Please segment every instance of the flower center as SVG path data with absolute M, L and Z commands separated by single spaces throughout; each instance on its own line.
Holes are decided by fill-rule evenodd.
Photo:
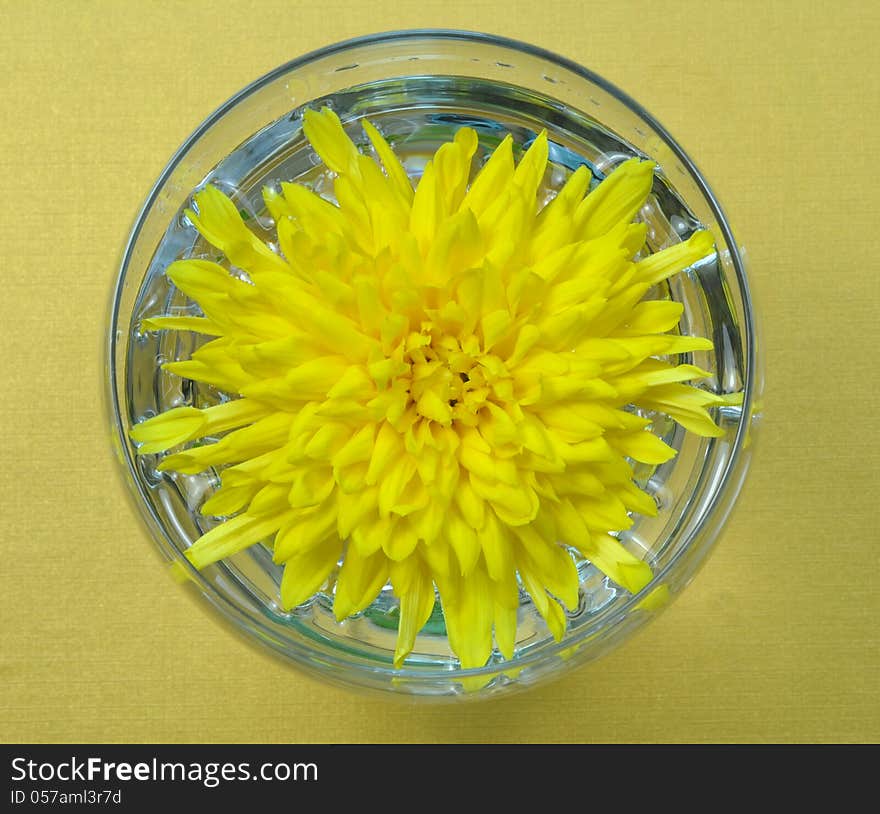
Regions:
M 500 406 L 512 398 L 512 380 L 502 360 L 495 355 L 482 351 L 477 336 L 471 335 L 462 339 L 436 330 L 432 323 L 424 322 L 418 334 L 411 334 L 405 345 L 403 361 L 409 368 L 400 378 L 408 379 L 408 392 L 418 414 L 424 418 L 449 426 L 455 423 L 467 426 L 475 426 L 479 423 L 481 410 L 491 401 Z

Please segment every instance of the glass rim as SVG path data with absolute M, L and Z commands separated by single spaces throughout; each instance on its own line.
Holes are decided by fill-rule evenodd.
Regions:
M 395 30 L 346 39 L 311 51 L 282 64 L 249 83 L 210 113 L 180 145 L 159 175 L 138 212 L 124 248 L 111 303 L 105 370 L 107 400 L 116 433 L 111 439 L 122 454 L 131 497 L 165 539 L 160 541 L 176 563 L 182 563 L 204 597 L 230 621 L 254 634 L 272 650 L 314 671 L 325 672 L 327 667 L 355 671 L 366 676 L 392 678 L 414 684 L 426 681 L 496 675 L 508 669 L 521 669 L 576 647 L 589 638 L 604 639 L 635 606 L 662 584 L 690 549 L 692 541 L 718 512 L 730 486 L 730 478 L 740 467 L 743 448 L 749 431 L 755 394 L 757 366 L 756 331 L 753 304 L 744 262 L 723 209 L 696 164 L 660 122 L 637 101 L 598 74 L 572 60 L 530 43 L 497 35 L 457 29 L 430 28 Z M 603 623 L 598 633 L 590 623 L 571 637 L 539 646 L 534 652 L 477 668 L 421 668 L 363 663 L 310 645 L 305 640 L 276 643 L 277 630 L 267 625 L 264 619 L 243 609 L 215 587 L 180 554 L 148 500 L 138 474 L 124 430 L 124 418 L 118 395 L 116 360 L 118 342 L 117 333 L 123 289 L 135 246 L 144 224 L 162 188 L 191 148 L 219 121 L 245 99 L 285 75 L 313 63 L 353 49 L 404 41 L 455 41 L 499 47 L 531 56 L 566 70 L 602 89 L 649 125 L 670 150 L 695 185 L 714 216 L 729 253 L 743 305 L 743 321 L 746 348 L 742 411 L 730 452 L 717 485 L 700 518 L 676 552 L 641 591 L 630 595 Z

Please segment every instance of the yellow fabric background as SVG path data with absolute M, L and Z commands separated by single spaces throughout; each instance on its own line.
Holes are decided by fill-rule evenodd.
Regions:
M 2 390 L 0 394 L 0 602 L 0 741 L 355 741 L 877 741 L 880 737 L 880 679 L 877 481 L 878 271 L 874 245 L 880 207 L 875 181 L 880 115 L 880 6 L 855 2 L 623 2 L 459 0 L 340 0 L 218 3 L 0 2 L 0 130 Z M 177 146 L 212 109 L 262 72 L 318 46 L 378 30 L 430 26 L 470 28 L 521 38 L 582 62 L 639 99 L 685 145 L 719 194 L 747 248 L 763 321 L 768 384 L 765 421 L 751 478 L 721 543 L 694 583 L 660 619 L 605 659 L 531 693 L 482 704 L 428 707 L 351 694 L 313 682 L 230 634 L 170 581 L 127 500 L 108 446 L 100 394 L 106 307 L 123 241 L 148 189 Z

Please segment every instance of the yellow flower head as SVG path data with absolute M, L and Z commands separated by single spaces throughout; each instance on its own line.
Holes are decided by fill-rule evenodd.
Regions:
M 582 166 L 540 212 L 536 203 L 548 163 L 548 140 L 542 132 L 516 165 L 509 135 L 471 181 L 477 134 L 464 127 L 428 161 L 416 188 L 386 141 L 368 121 L 363 125 L 375 155 L 359 153 L 332 110 L 305 113 L 305 134 L 335 179 L 332 203 L 297 183 L 263 193 L 276 226 L 279 254 L 250 232 L 232 201 L 211 185 L 196 194 L 190 221 L 247 279 L 203 259 L 182 260 L 169 266 L 167 276 L 202 308 L 204 316 L 147 319 L 145 328 L 195 331 L 213 337 L 187 360 L 164 365 L 167 371 L 221 388 L 231 399 L 206 409 L 177 407 L 140 424 L 130 433 L 143 454 L 184 446 L 161 460 L 160 469 L 191 473 L 222 466 L 221 486 L 202 507 L 203 514 L 226 518 L 186 551 L 191 563 L 200 568 L 261 541 L 273 540 L 274 560 L 284 566 L 280 602 L 294 608 L 334 580 L 334 611 L 339 621 L 368 607 L 389 580 L 401 606 L 395 664 L 402 663 L 440 596 L 450 645 L 464 668 L 484 665 L 494 648 L 512 658 L 521 591 L 526 591 L 557 640 L 565 633 L 565 608 L 576 609 L 579 584 L 573 550 L 632 593 L 649 583 L 652 570 L 611 535 L 632 525 L 631 513 L 655 514 L 655 503 L 634 484 L 631 460 L 656 465 L 675 455 L 630 406 L 666 413 L 692 432 L 720 435 L 707 410 L 723 398 L 684 383 L 708 374 L 689 364 L 674 365 L 660 358 L 712 347 L 709 340 L 673 334 L 683 310 L 679 303 L 643 298 L 654 285 L 714 251 L 708 232 L 636 262 L 645 240 L 645 225 L 632 222 L 652 187 L 653 164 L 629 159 L 588 194 L 590 173 Z M 208 436 L 220 439 L 197 447 L 185 444 Z

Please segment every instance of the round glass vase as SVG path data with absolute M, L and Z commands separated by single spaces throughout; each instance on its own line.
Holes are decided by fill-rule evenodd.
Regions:
M 258 79 L 219 108 L 185 142 L 169 162 L 145 202 L 126 245 L 113 298 L 108 339 L 107 381 L 115 449 L 134 499 L 158 547 L 183 582 L 250 639 L 263 643 L 302 669 L 339 684 L 438 699 L 483 697 L 534 685 L 605 653 L 650 619 L 686 586 L 713 546 L 739 492 L 746 472 L 760 383 L 754 317 L 742 255 L 714 194 L 689 157 L 649 113 L 606 81 L 577 64 L 529 45 L 483 34 L 443 31 L 393 32 L 339 43 L 299 58 Z M 399 609 L 389 586 L 365 612 L 338 623 L 332 613 L 332 586 L 302 606 L 285 612 L 279 601 L 280 567 L 273 564 L 270 547 L 260 544 L 197 572 L 182 554 L 211 524 L 198 510 L 218 484 L 216 471 L 190 476 L 156 471 L 157 456 L 137 455 L 128 434 L 136 422 L 174 406 L 212 404 L 210 389 L 164 373 L 161 363 L 188 357 L 199 342 L 192 334 L 140 331 L 141 320 L 188 304 L 163 274 L 170 261 L 198 253 L 200 237 L 182 214 L 196 190 L 211 182 L 230 194 L 256 229 L 268 228 L 259 193 L 266 180 L 305 180 L 318 189 L 323 180 L 302 132 L 302 109 L 330 105 L 346 124 L 377 120 L 410 170 L 461 125 L 474 127 L 482 139 L 510 132 L 519 145 L 546 128 L 550 142 L 550 172 L 559 180 L 585 162 L 598 179 L 630 156 L 656 161 L 654 188 L 638 217 L 648 225 L 647 247 L 654 252 L 687 238 L 699 226 L 712 230 L 716 254 L 673 278 L 661 294 L 684 303 L 681 331 L 712 338 L 715 351 L 690 354 L 689 360 L 712 372 L 705 386 L 717 393 L 743 393 L 742 404 L 714 410 L 723 437 L 707 439 L 686 432 L 669 420 L 655 428 L 679 453 L 666 465 L 636 468 L 636 479 L 658 502 L 658 517 L 640 517 L 620 538 L 626 548 L 651 564 L 655 579 L 636 596 L 618 587 L 587 561 L 579 562 L 580 602 L 560 643 L 554 640 L 525 592 L 521 595 L 515 656 L 508 660 L 496 652 L 483 668 L 462 670 L 448 644 L 439 603 L 402 668 L 392 666 Z

